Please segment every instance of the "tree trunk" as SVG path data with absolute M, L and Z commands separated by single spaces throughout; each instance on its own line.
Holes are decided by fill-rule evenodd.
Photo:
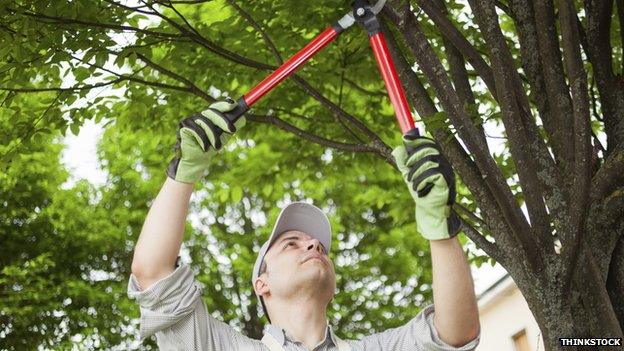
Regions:
M 615 312 L 620 324 L 620 328 L 624 330 L 624 236 L 620 234 L 618 242 L 612 256 L 612 260 L 609 269 L 609 273 L 607 281 L 607 289 L 614 308 Z
M 559 338 L 588 338 L 623 337 L 623 331 L 617 316 L 621 316 L 622 306 L 621 300 L 622 271 L 621 266 L 613 270 L 613 281 L 619 289 L 607 290 L 610 286 L 606 284 L 591 255 L 586 255 L 584 251 L 580 255 L 578 268 L 575 272 L 571 291 L 561 291 L 560 276 L 553 267 L 552 271 L 546 268 L 544 275 L 550 278 L 545 278 L 526 273 L 526 268 L 515 264 L 507 268 L 524 296 L 540 328 L 546 350 L 574 350 L 570 347 L 561 348 Z M 613 294 L 609 295 L 612 291 L 619 296 L 620 301 Z M 620 240 L 619 251 L 623 247 Z
M 559 350 L 559 346 L 558 337 L 572 336 L 576 335 L 575 324 L 575 318 L 571 310 L 568 306 L 564 306 L 560 291 L 554 289 L 552 285 L 542 281 L 543 287 L 540 289 L 536 281 L 541 279 L 535 277 L 531 277 L 522 281 L 514 278 L 514 280 L 523 294 L 534 317 L 540 329 L 545 348 L 547 350 Z

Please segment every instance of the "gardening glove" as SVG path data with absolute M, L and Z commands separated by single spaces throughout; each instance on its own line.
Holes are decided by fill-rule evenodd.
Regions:
M 175 149 L 175 155 L 167 169 L 167 176 L 177 181 L 188 183 L 196 183 L 205 173 L 212 158 L 226 143 L 233 133 L 246 124 L 243 116 L 234 123 L 227 119 L 223 112 L 228 112 L 235 108 L 237 104 L 232 101 L 222 101 L 211 104 L 208 108 L 200 113 L 184 119 L 179 124 Z
M 435 141 L 429 138 L 419 136 L 417 129 L 412 129 L 403 136 L 403 145 L 394 149 L 392 153 L 398 167 L 402 174 L 416 205 L 415 215 L 418 229 L 422 236 L 429 240 L 438 240 L 451 238 L 458 234 L 460 224 L 460 220 L 452 210 L 456 195 L 454 173 L 450 164 L 443 155 L 439 146 Z

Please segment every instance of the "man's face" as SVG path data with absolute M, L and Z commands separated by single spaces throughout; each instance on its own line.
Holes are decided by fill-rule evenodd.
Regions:
M 276 241 L 267 252 L 265 257 L 266 271 L 261 276 L 268 286 L 271 298 L 280 298 L 289 299 L 303 292 L 310 293 L 317 297 L 324 297 L 324 301 L 331 302 L 336 285 L 334 267 L 325 250 L 318 240 L 305 233 L 297 231 L 288 231 L 280 235 Z

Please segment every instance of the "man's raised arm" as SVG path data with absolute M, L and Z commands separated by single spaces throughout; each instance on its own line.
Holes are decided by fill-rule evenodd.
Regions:
M 440 339 L 451 346 L 461 347 L 476 339 L 480 331 L 478 312 L 471 273 L 464 253 L 456 237 L 460 227 L 460 220 L 452 210 L 455 199 L 455 177 L 451 166 L 434 140 L 418 136 L 416 130 L 412 130 L 403 137 L 404 144 L 392 152 L 399 169 L 404 177 L 416 205 L 416 216 L 417 228 L 423 237 L 430 241 L 433 271 L 434 325 Z
M 184 232 L 184 227 L 191 194 L 193 190 L 193 184 L 178 182 L 168 177 L 150 208 L 135 248 L 132 266 L 132 272 L 143 289 L 147 288 L 157 281 L 173 272 L 175 263 L 180 249 Z
M 456 237 L 450 239 L 430 241 L 433 276 L 433 295 L 435 310 L 434 323 L 440 338 L 448 344 L 454 346 L 463 346 L 478 336 L 480 331 L 478 311 L 471 272 L 462 248 Z
M 226 102 L 213 103 L 207 110 L 180 121 L 176 146 L 176 154 L 167 169 L 167 178 L 158 195 L 151 206 L 136 245 L 132 265 L 132 272 L 143 290 L 173 272 L 176 260 L 181 246 L 190 197 L 195 183 L 200 180 L 206 171 L 212 157 L 227 141 L 231 134 L 244 125 L 245 119 L 241 118 L 234 125 L 222 114 L 236 107 L 236 103 Z

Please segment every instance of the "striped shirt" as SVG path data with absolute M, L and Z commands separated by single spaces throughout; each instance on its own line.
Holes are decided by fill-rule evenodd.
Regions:
M 137 300 L 141 310 L 140 331 L 141 340 L 155 334 L 159 348 L 163 350 L 249 351 L 268 351 L 267 347 L 259 340 L 248 338 L 227 324 L 212 317 L 208 312 L 206 306 L 201 297 L 203 285 L 196 281 L 192 270 L 186 265 L 180 265 L 174 272 L 155 283 L 145 290 L 141 290 L 135 277 L 131 275 L 128 288 L 128 295 Z M 475 349 L 479 341 L 479 336 L 461 348 L 452 347 L 440 340 L 433 324 L 434 309 L 431 304 L 412 319 L 402 326 L 366 336 L 359 340 L 346 340 L 352 351 L 466 351 Z M 285 351 L 303 351 L 308 350 L 302 343 L 295 341 L 289 333 L 276 325 L 269 324 L 264 327 L 264 334 L 269 333 L 282 345 Z M 328 323 L 324 339 L 310 351 L 338 351 L 334 331 Z

